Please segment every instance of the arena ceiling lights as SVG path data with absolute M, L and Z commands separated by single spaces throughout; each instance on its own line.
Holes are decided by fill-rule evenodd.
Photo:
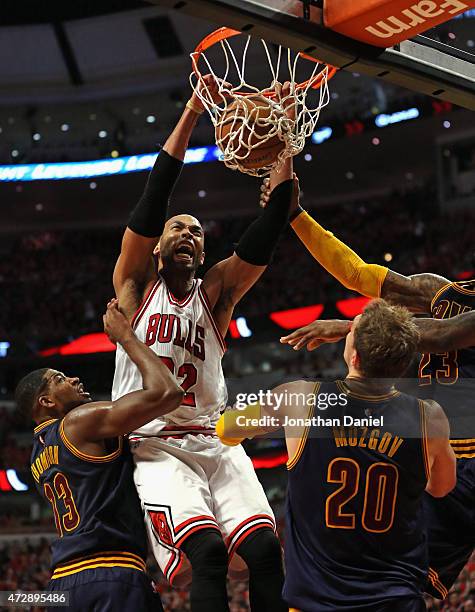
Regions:
M 25 182 L 39 180 L 58 180 L 85 179 L 124 174 L 151 170 L 158 154 L 154 153 L 133 156 L 112 158 L 80 162 L 1 165 L 0 166 L 0 182 Z M 417 107 L 388 114 L 379 114 L 374 119 L 374 125 L 379 128 L 388 126 L 420 117 L 422 113 Z M 207 162 L 214 162 L 220 160 L 220 151 L 217 145 L 187 149 L 185 160 L 185 164 L 191 164 Z M 312 143 L 320 144 L 328 140 L 334 135 L 332 127 L 326 126 L 315 131 L 312 136 Z

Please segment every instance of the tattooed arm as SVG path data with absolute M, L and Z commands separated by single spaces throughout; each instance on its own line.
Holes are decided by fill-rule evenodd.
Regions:
M 404 306 L 413 312 L 420 313 L 430 313 L 430 308 L 432 300 L 437 292 L 445 285 L 447 285 L 450 281 L 441 276 L 429 273 L 418 274 L 407 277 L 392 271 L 389 269 L 381 289 L 381 297 L 392 303 L 398 304 Z
M 417 319 L 416 322 L 421 332 L 421 338 L 419 346 L 419 351 L 432 353 L 445 352 L 475 346 L 475 311 L 466 312 L 449 319 L 441 320 L 425 318 Z

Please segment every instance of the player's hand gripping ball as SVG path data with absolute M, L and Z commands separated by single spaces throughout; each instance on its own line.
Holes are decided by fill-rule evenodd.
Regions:
M 202 78 L 198 86 L 199 92 L 207 99 L 211 100 L 215 103 L 220 103 L 225 101 L 225 96 L 223 92 L 226 87 L 231 87 L 231 84 L 224 81 L 220 81 L 211 74 L 205 74 Z M 194 92 L 191 98 L 192 105 L 203 112 L 205 109 L 203 103 L 199 97 L 198 93 Z

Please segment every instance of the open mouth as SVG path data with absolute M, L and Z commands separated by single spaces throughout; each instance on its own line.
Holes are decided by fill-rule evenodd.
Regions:
M 83 383 L 80 383 L 78 386 L 78 390 L 79 394 L 85 397 L 90 397 L 90 393 L 85 390 Z
M 181 243 L 175 250 L 175 256 L 181 260 L 192 260 L 192 259 L 194 255 L 194 250 L 190 243 Z

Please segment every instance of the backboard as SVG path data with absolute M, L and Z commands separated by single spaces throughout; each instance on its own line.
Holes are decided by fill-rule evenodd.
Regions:
M 206 19 L 220 26 L 225 25 L 298 51 L 302 51 L 338 68 L 379 78 L 424 94 L 448 101 L 471 110 L 475 110 L 475 55 L 436 41 L 421 35 L 386 49 L 365 44 L 339 34 L 324 27 L 322 13 L 323 0 L 148 0 L 153 3 Z

